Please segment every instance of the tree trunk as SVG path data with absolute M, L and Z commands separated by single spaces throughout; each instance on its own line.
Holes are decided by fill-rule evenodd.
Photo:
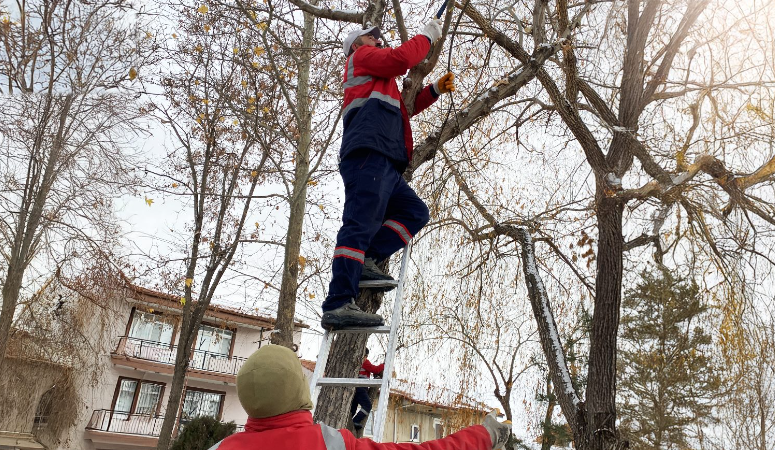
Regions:
M 170 388 L 170 393 L 157 445 L 158 450 L 167 450 L 172 440 L 172 436 L 178 417 L 180 406 L 186 383 L 186 377 L 195 338 L 197 334 L 194 329 L 200 324 L 206 308 L 199 301 L 190 315 L 184 311 L 178 342 L 178 350 L 176 354 L 175 367 L 181 369 L 175 370 Z
M 299 260 L 307 195 L 307 185 L 309 173 L 309 159 L 311 136 L 311 117 L 309 99 L 309 81 L 315 19 L 313 15 L 305 12 L 304 17 L 305 24 L 300 55 L 296 111 L 298 116 L 299 134 L 292 194 L 290 201 L 290 212 L 284 259 L 282 279 L 279 296 L 276 326 L 276 332 L 272 334 L 271 343 L 293 348 L 293 331 L 299 272 Z
M 8 268 L 7 276 L 2 291 L 3 300 L 2 303 L 2 310 L 0 310 L 0 370 L 2 370 L 6 351 L 10 337 L 14 314 L 18 301 L 22 280 L 24 273 L 24 268 L 19 266 L 13 262 Z
M 623 249 L 622 226 L 623 204 L 621 200 L 605 196 L 603 187 L 598 186 L 597 213 L 599 236 L 597 258 L 596 294 L 591 328 L 588 384 L 586 393 L 587 421 L 588 426 L 584 438 L 586 445 L 578 447 L 599 450 L 615 448 L 617 443 L 615 398 L 616 390 L 616 376 L 617 334 L 620 316 L 621 292 L 623 265 L 622 259 Z

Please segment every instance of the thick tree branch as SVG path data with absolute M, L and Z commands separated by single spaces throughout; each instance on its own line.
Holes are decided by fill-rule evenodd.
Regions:
M 358 13 L 350 11 L 338 10 L 325 7 L 321 7 L 315 6 L 302 0 L 290 0 L 291 3 L 303 11 L 311 14 L 317 17 L 355 23 L 362 24 L 365 16 L 365 13 Z

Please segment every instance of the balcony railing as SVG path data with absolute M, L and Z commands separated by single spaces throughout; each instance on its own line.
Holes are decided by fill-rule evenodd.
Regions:
M 138 435 L 154 437 L 159 436 L 164 417 L 163 416 L 142 414 L 131 414 L 110 410 L 94 410 L 86 429 L 124 434 Z
M 130 357 L 174 366 L 178 346 L 172 346 L 164 343 L 122 336 L 117 347 L 117 353 Z M 231 357 L 221 354 L 198 350 L 193 350 L 189 368 L 204 371 L 225 374 L 236 375 L 246 359 L 241 357 Z
M 164 417 L 159 415 L 137 414 L 132 414 L 111 410 L 94 410 L 86 429 L 91 430 L 154 437 L 159 436 Z M 244 431 L 244 425 L 237 425 L 235 432 L 239 432 Z M 182 431 L 182 424 L 180 428 Z

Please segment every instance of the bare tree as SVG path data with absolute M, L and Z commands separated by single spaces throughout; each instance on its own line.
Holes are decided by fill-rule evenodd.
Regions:
M 137 75 L 133 65 L 148 59 L 156 43 L 142 33 L 128 1 L 106 1 L 85 3 L 65 1 L 34 1 L 17 4 L 18 9 L 0 11 L 0 78 L 3 114 L 0 120 L 0 165 L 2 172 L 0 195 L 0 235 L 3 260 L 2 313 L 0 317 L 0 367 L 7 346 L 15 310 L 23 292 L 32 291 L 39 282 L 28 269 L 38 263 L 54 268 L 68 261 L 106 255 L 98 250 L 116 237 L 118 230 L 112 215 L 111 199 L 121 193 L 133 177 L 128 137 L 135 133 L 130 124 L 144 112 L 134 107 L 132 79 Z

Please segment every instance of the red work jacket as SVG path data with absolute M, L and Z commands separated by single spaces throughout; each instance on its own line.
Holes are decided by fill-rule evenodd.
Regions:
M 361 46 L 348 57 L 344 74 L 343 131 L 340 159 L 344 159 L 350 152 L 359 149 L 367 149 L 380 152 L 395 162 L 398 168 L 403 170 L 411 159 L 413 146 L 412 134 L 407 111 L 399 91 L 395 78 L 406 74 L 408 70 L 423 60 L 430 49 L 430 41 L 424 35 L 418 35 L 395 49 Z M 433 103 L 439 95 L 429 84 L 415 97 L 414 114 L 418 113 Z
M 401 444 L 387 443 L 376 443 L 367 438 L 357 439 L 347 430 L 335 430 L 329 427 L 313 423 L 310 411 L 302 410 L 262 419 L 249 418 L 244 431 L 227 437 L 210 450 L 370 450 L 490 450 L 493 446 L 488 432 L 481 424 L 464 429 L 445 438 L 419 444 L 405 443 Z M 324 432 L 329 434 L 324 440 Z
M 368 359 L 364 359 L 361 370 L 360 369 L 359 376 L 362 378 L 370 378 L 371 375 L 377 375 L 382 373 L 384 369 L 384 363 L 379 365 L 375 365 L 371 363 Z

